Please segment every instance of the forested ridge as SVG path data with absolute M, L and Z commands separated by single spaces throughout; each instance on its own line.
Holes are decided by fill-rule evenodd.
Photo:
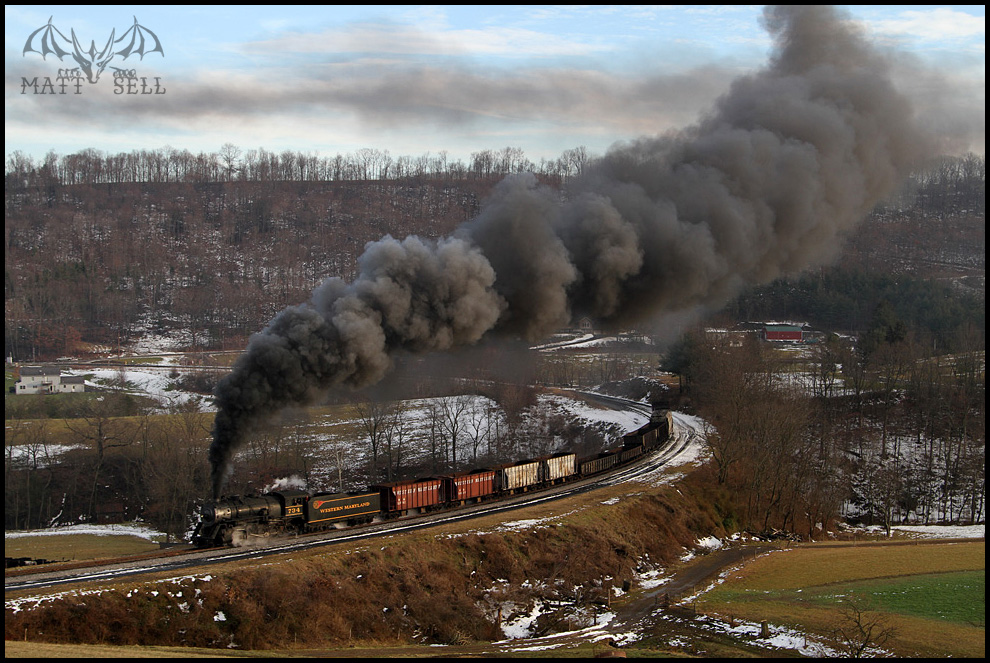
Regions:
M 352 274 L 364 244 L 388 234 L 439 237 L 472 215 L 493 182 L 486 180 L 453 183 L 372 181 L 322 183 L 237 181 L 224 183 L 84 184 L 61 187 L 52 199 L 38 190 L 7 191 L 5 295 L 7 307 L 7 355 L 26 360 L 47 358 L 80 352 L 79 341 L 113 346 L 143 331 L 187 330 L 189 347 L 234 348 L 285 306 L 305 301 L 312 289 L 328 276 Z
M 496 182 L 509 173 L 530 170 L 565 195 L 567 178 L 580 174 L 594 158 L 583 147 L 567 151 L 557 159 L 534 164 L 517 148 L 478 151 L 467 164 L 444 154 L 393 158 L 386 152 L 367 150 L 331 158 L 290 152 L 245 151 L 228 144 L 215 154 L 197 154 L 169 149 L 112 155 L 90 150 L 62 156 L 51 153 L 40 164 L 18 152 L 7 157 L 5 185 L 5 353 L 16 360 L 33 361 L 83 353 L 94 345 L 115 350 L 140 333 L 182 330 L 189 348 L 236 349 L 283 307 L 305 301 L 314 287 L 329 276 L 352 277 L 364 245 L 385 235 L 441 237 L 475 215 Z M 914 177 L 899 197 L 878 208 L 849 241 L 839 271 L 775 283 L 745 295 L 734 305 L 737 316 L 804 315 L 836 328 L 861 328 L 866 314 L 822 300 L 822 288 L 834 298 L 856 273 L 897 275 L 903 289 L 906 277 L 954 284 L 955 291 L 983 300 L 985 264 L 985 157 L 942 158 Z M 801 296 L 781 311 L 781 288 Z

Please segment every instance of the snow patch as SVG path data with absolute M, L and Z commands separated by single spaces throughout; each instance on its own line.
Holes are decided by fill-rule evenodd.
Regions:
M 5 539 L 12 539 L 32 536 L 51 536 L 77 534 L 85 534 L 101 536 L 133 536 L 153 541 L 166 538 L 166 534 L 141 523 L 134 523 L 130 524 L 109 524 L 105 525 L 87 524 L 64 526 L 47 529 L 20 531 L 5 531 Z

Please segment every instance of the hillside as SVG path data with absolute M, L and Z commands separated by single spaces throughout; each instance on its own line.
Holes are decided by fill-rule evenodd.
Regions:
M 805 571 L 800 559 L 855 553 L 872 572 L 846 568 L 846 576 L 876 578 L 892 554 L 928 555 L 922 565 L 937 556 L 942 567 L 983 568 L 983 544 L 970 543 L 964 553 L 958 543 L 919 542 L 907 527 L 897 540 L 874 542 L 861 532 L 847 549 L 838 541 L 808 545 L 750 540 L 726 532 L 719 521 L 721 504 L 703 473 L 683 478 L 674 473 L 647 482 L 606 487 L 589 494 L 518 511 L 511 519 L 484 519 L 386 538 L 381 545 L 353 545 L 191 571 L 181 577 L 103 583 L 99 591 L 60 590 L 57 594 L 7 599 L 7 634 L 44 628 L 33 651 L 9 642 L 8 656 L 108 653 L 164 657 L 193 656 L 212 651 L 218 656 L 418 657 L 422 656 L 585 657 L 620 648 L 631 656 L 776 657 L 796 650 L 806 656 L 834 655 L 839 646 L 828 625 L 841 614 L 841 603 L 820 606 L 814 622 L 799 624 L 776 612 L 761 634 L 759 605 L 746 598 L 720 605 L 716 611 L 705 604 L 731 571 L 777 560 L 784 551 Z M 918 640 L 909 629 L 885 644 L 884 651 L 917 656 Z M 933 653 L 964 653 L 967 646 L 982 644 L 982 629 L 970 625 L 961 639 Z M 927 615 L 927 629 L 947 626 L 937 615 Z M 78 643 L 113 645 L 113 649 L 79 648 Z M 50 641 L 75 642 L 71 649 L 48 646 Z M 85 609 L 78 608 L 78 596 L 85 595 Z M 918 571 L 897 568 L 901 577 Z M 793 582 L 794 571 L 778 580 Z M 899 618 L 895 608 L 884 619 Z M 310 611 L 315 602 L 326 609 Z
M 838 264 L 846 268 L 950 281 L 962 290 L 980 294 L 985 293 L 985 160 L 971 155 L 964 159 L 939 161 L 927 171 L 917 174 L 901 194 L 877 208 L 858 228 L 848 241 Z
M 504 168 L 449 169 L 402 178 L 311 180 L 308 171 L 288 170 L 280 181 L 270 172 L 249 171 L 259 179 L 138 181 L 108 176 L 110 162 L 101 169 L 8 170 L 5 189 L 5 354 L 17 361 L 44 360 L 96 351 L 116 351 L 148 332 L 175 334 L 177 349 L 243 349 L 247 336 L 262 328 L 279 310 L 307 300 L 314 287 L 330 276 L 352 277 L 365 244 L 387 235 L 439 238 L 474 216 L 501 176 L 521 164 L 508 162 Z M 970 292 L 982 294 L 985 288 L 985 158 L 946 160 L 918 175 L 900 196 L 877 209 L 848 241 L 840 263 L 844 269 L 952 280 Z M 542 169 L 541 181 L 561 187 L 563 170 Z

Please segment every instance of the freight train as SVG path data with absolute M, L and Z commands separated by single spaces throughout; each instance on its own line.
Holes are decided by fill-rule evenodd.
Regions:
M 456 508 L 463 505 L 493 500 L 603 473 L 632 461 L 659 448 L 669 440 L 674 425 L 670 410 L 654 410 L 650 422 L 633 432 L 625 435 L 617 446 L 591 457 L 579 458 L 573 453 L 564 453 L 446 476 L 421 478 L 371 486 L 365 491 L 349 493 L 329 493 L 286 490 L 258 495 L 229 497 L 201 506 L 199 522 L 191 539 L 199 548 L 240 545 L 253 539 L 290 534 L 303 534 L 397 518 L 411 514 Z

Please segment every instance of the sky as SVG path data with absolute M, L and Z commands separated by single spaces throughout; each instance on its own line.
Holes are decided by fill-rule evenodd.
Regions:
M 770 45 L 759 5 L 511 6 L 108 6 L 6 5 L 5 10 L 5 156 L 19 150 L 37 159 L 52 150 L 61 155 L 89 148 L 108 153 L 168 147 L 194 152 L 217 152 L 225 142 L 245 149 L 288 150 L 330 157 L 372 147 L 394 157 L 441 153 L 468 161 L 472 152 L 518 146 L 535 164 L 580 145 L 599 155 L 617 142 L 689 127 L 729 86 L 733 79 L 764 65 Z M 945 133 L 945 152 L 985 152 L 985 6 L 864 5 L 845 8 L 880 48 L 890 51 L 894 78 L 925 116 Z M 59 71 L 78 67 L 70 52 L 61 59 L 41 45 L 45 34 L 59 38 L 68 52 L 74 34 L 83 51 L 101 51 L 113 35 L 117 52 L 97 81 L 59 78 Z M 135 22 L 145 29 L 147 52 L 118 53 L 133 37 Z M 114 69 L 132 72 L 132 80 L 114 78 Z

